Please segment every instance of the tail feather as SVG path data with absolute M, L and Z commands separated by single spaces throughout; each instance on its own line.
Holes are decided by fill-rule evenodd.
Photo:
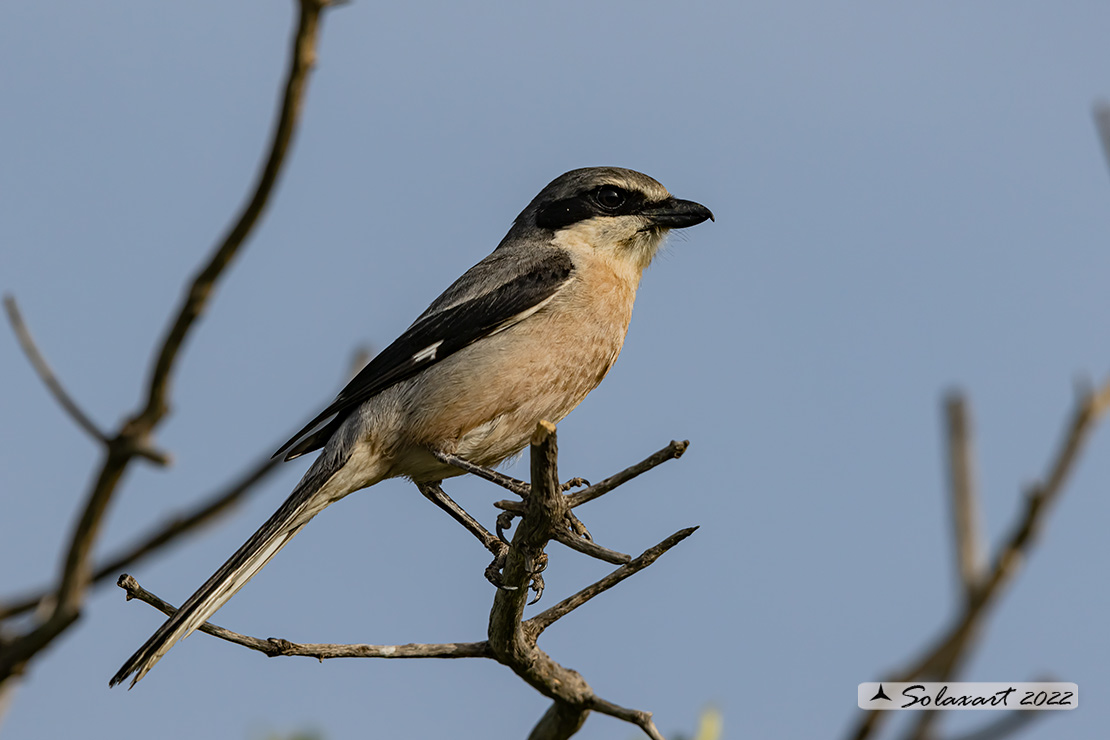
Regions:
M 196 630 L 253 577 L 317 513 L 324 508 L 327 503 L 316 499 L 336 469 L 315 471 L 315 464 L 286 501 L 270 519 L 181 606 L 121 668 L 110 680 L 109 685 L 115 686 L 134 673 L 130 686 L 134 686 L 176 643 Z

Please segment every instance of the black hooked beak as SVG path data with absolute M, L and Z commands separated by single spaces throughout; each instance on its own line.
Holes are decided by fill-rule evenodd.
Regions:
M 671 197 L 661 202 L 649 205 L 640 213 L 651 221 L 652 225 L 664 228 L 684 228 L 693 226 L 708 220 L 715 220 L 712 212 L 706 207 L 696 202 L 678 199 Z

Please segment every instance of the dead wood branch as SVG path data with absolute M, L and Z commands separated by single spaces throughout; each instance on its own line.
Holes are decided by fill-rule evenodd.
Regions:
M 667 461 L 680 458 L 689 446 L 689 440 L 681 442 L 673 441 L 666 447 L 593 486 L 589 486 L 583 478 L 575 478 L 562 485 L 562 491 L 584 483 L 589 487 L 568 496 L 568 506 L 572 509 L 594 500 L 640 475 Z M 514 514 L 521 514 L 526 508 L 522 502 L 510 500 L 495 501 L 494 506 Z
M 547 560 L 544 547 L 566 529 L 573 495 L 564 494 L 558 479 L 555 426 L 542 421 L 533 435 L 531 453 L 531 486 L 505 560 L 502 581 L 505 588 L 497 589 L 491 609 L 487 641 L 431 644 L 384 645 L 299 644 L 280 638 L 263 639 L 244 635 L 207 623 L 199 629 L 220 638 L 272 656 L 305 656 L 319 659 L 344 658 L 490 658 L 508 667 L 529 684 L 554 702 L 529 735 L 535 740 L 556 740 L 574 735 L 592 710 L 638 725 L 653 740 L 662 740 L 648 712 L 622 707 L 597 696 L 580 674 L 557 663 L 536 645 L 540 634 L 557 620 L 655 562 L 659 557 L 694 532 L 696 528 L 682 529 L 591 585 L 527 621 L 522 618 L 530 586 L 534 589 Z M 123 575 L 117 584 L 132 598 L 148 603 L 169 616 L 177 609 L 141 587 L 131 576 Z
M 22 315 L 14 296 L 5 295 L 3 300 L 8 319 L 20 346 L 35 372 L 46 387 L 48 391 L 72 420 L 94 440 L 103 444 L 108 443 L 108 437 L 80 407 L 60 382 L 37 345 Z
M 965 598 L 970 600 L 980 586 L 986 567 L 979 513 L 979 501 L 975 470 L 975 455 L 969 406 L 965 397 L 956 390 L 948 394 L 944 404 L 947 432 L 947 441 L 949 484 L 957 568 Z
M 1093 109 L 1093 116 L 1096 128 L 1103 150 L 1108 165 L 1110 165 L 1110 103 L 1103 101 L 1096 103 Z
M 680 442 L 673 441 L 666 447 L 650 456 L 644 460 L 596 484 L 569 496 L 569 507 L 575 508 L 595 499 L 640 475 L 667 461 L 680 458 L 688 448 L 689 440 Z
M 549 626 L 578 607 L 647 567 L 673 547 L 696 531 L 699 527 L 689 527 L 675 533 L 603 578 L 528 620 L 524 624 L 525 628 L 537 637 Z
M 206 622 L 198 630 L 213 636 L 271 656 L 299 656 L 316 658 L 320 660 L 338 658 L 435 658 L 492 657 L 486 642 L 468 643 L 385 645 L 297 644 L 281 638 L 264 639 L 241 634 Z M 176 608 L 140 586 L 132 576 L 125 574 L 118 579 L 117 585 L 125 590 L 128 600 L 137 599 L 152 606 L 167 616 L 171 616 L 177 612 Z
M 1052 506 L 1060 497 L 1089 437 L 1110 406 L 1110 379 L 1095 391 L 1082 391 L 1064 431 L 1061 443 L 1049 463 L 1044 479 L 1025 493 L 1023 506 L 1015 523 L 993 556 L 989 568 L 946 630 L 906 667 L 892 674 L 888 681 L 907 682 L 916 680 L 951 681 L 968 658 L 990 608 L 1014 579 L 1030 553 L 1037 534 L 1043 525 Z M 886 718 L 886 711 L 866 712 L 847 736 L 858 740 L 870 737 Z M 938 713 L 926 710 L 910 733 L 913 738 L 925 738 Z
M 124 569 L 147 556 L 161 550 L 173 542 L 215 520 L 229 511 L 249 494 L 259 489 L 261 484 L 276 468 L 281 462 L 271 459 L 268 453 L 253 466 L 242 473 L 222 490 L 205 499 L 192 509 L 171 515 L 146 534 L 139 537 L 131 544 L 121 548 L 94 570 L 90 585 L 115 577 Z M 5 600 L 0 606 L 0 621 L 30 611 L 54 594 L 50 589 L 40 589 L 34 593 Z
M 195 278 L 158 349 L 150 374 L 145 404 L 113 433 L 102 433 L 63 390 L 52 373 L 44 374 L 36 364 L 36 369 L 67 412 L 86 431 L 105 444 L 105 454 L 69 540 L 50 611 L 29 630 L 6 640 L 0 651 L 0 684 L 25 670 L 26 663 L 77 620 L 93 575 L 91 552 L 100 532 L 102 520 L 127 468 L 135 458 L 164 459 L 163 453 L 153 453 L 152 437 L 156 427 L 169 411 L 170 382 L 186 338 L 207 304 L 218 281 L 252 231 L 268 203 L 297 126 L 309 74 L 314 64 L 320 16 L 328 5 L 327 0 L 299 0 L 298 26 L 294 34 L 284 94 L 268 156 L 248 201 L 226 235 Z M 28 354 L 34 364 L 37 355 L 37 350 Z M 8 307 L 12 317 L 13 300 Z M 29 345 L 21 338 L 25 351 Z
M 147 556 L 158 552 L 185 535 L 197 530 L 227 514 L 241 501 L 260 488 L 261 484 L 282 464 L 281 458 L 276 459 L 268 452 L 275 447 L 277 443 L 267 446 L 267 451 L 249 468 L 241 472 L 218 491 L 188 509 L 168 516 L 130 544 L 120 548 L 94 569 L 90 585 L 116 578 L 124 570 Z M 31 611 L 54 595 L 50 588 L 40 588 L 27 595 L 10 597 L 0 602 L 0 621 Z M 357 350 L 346 374 L 347 381 L 364 366 L 372 352 L 364 347 Z M 294 429 L 299 429 L 307 422 L 307 418 Z M 288 438 L 292 430 L 281 439 Z

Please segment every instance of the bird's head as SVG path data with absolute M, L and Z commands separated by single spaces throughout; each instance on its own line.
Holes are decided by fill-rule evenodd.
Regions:
M 611 258 L 630 263 L 641 270 L 650 263 L 670 229 L 689 227 L 714 218 L 712 212 L 700 203 L 674 198 L 665 187 L 651 177 L 632 170 L 612 167 L 593 167 L 573 170 L 562 175 L 546 186 L 517 218 L 515 227 L 542 230 L 555 244 L 574 252 L 582 249 L 609 252 Z

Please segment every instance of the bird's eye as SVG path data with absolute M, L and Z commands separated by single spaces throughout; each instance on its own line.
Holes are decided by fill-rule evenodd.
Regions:
M 618 188 L 610 186 L 606 186 L 598 189 L 595 193 L 594 197 L 597 203 L 603 208 L 607 210 L 615 210 L 623 205 L 626 201 L 626 195 L 624 191 Z

